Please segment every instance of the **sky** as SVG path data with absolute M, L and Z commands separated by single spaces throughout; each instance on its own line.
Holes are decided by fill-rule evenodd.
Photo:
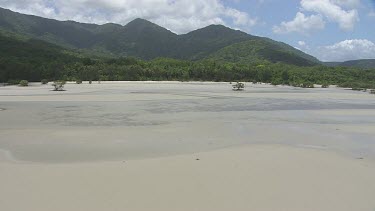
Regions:
M 162 26 L 178 34 L 182 34 L 213 24 L 220 24 L 255 35 L 267 37 L 284 42 L 314 56 L 323 61 L 343 61 L 359 59 L 375 59 L 375 0 L 0 0 L 0 7 L 23 13 L 61 20 L 72 20 L 80 22 L 103 24 L 111 22 L 124 25 L 136 18 L 143 18 Z

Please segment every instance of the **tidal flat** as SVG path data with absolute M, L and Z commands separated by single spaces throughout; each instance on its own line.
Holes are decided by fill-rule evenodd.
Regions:
M 252 144 L 280 144 L 298 147 L 309 147 L 340 152 L 355 157 L 375 158 L 375 98 L 371 94 L 337 88 L 321 89 L 304 89 L 285 86 L 278 86 L 246 84 L 246 91 L 232 92 L 230 83 L 188 82 L 103 82 L 99 84 L 67 84 L 64 92 L 52 92 L 51 86 L 35 84 L 29 87 L 0 87 L 0 150 L 8 152 L 8 157 L 21 161 L 56 163 L 72 162 L 113 161 L 157 157 L 208 151 L 222 148 Z
M 0 210 L 15 211 L 25 210 L 36 211 L 98 211 L 107 210 L 160 211 L 193 210 L 204 211 L 249 210 L 268 211 L 272 210 L 371 211 L 375 209 L 375 96 L 368 93 L 352 91 L 333 87 L 328 89 L 305 89 L 282 86 L 246 84 L 245 91 L 232 91 L 230 83 L 188 82 L 107 82 L 89 84 L 79 84 L 67 83 L 65 92 L 53 92 L 50 85 L 32 84 L 28 87 L 7 86 L 0 89 Z

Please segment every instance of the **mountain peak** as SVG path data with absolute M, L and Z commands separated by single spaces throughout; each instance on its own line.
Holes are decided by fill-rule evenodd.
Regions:
M 145 19 L 139 18 L 137 18 L 133 20 L 128 23 L 127 25 L 157 25 Z
M 128 31 L 131 31 L 141 33 L 150 33 L 152 32 L 163 33 L 171 35 L 176 35 L 176 34 L 167 29 L 160 26 L 150 21 L 144 19 L 138 18 L 136 19 L 135 19 L 124 26 Z

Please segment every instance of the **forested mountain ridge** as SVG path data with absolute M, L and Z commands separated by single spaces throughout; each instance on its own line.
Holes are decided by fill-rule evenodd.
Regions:
M 271 83 L 275 85 L 280 84 L 287 84 L 295 86 L 310 87 L 314 84 L 332 84 L 359 89 L 366 88 L 375 88 L 375 69 L 364 71 L 358 68 L 338 67 L 330 67 L 319 65 L 309 67 L 299 66 L 282 63 L 275 63 L 265 60 L 259 60 L 252 62 L 226 62 L 213 59 L 206 59 L 197 61 L 179 60 L 167 58 L 159 58 L 148 61 L 132 58 L 115 58 L 89 57 L 79 51 L 71 50 L 40 40 L 26 38 L 9 32 L 3 33 L 0 29 L 0 83 L 13 84 L 18 84 L 20 80 L 37 81 L 45 80 L 49 81 L 58 80 L 74 81 L 85 80 L 137 81 L 148 80 L 209 81 L 246 81 Z
M 351 67 L 355 67 L 365 69 L 371 69 L 375 68 L 375 59 L 363 59 L 359 60 L 353 60 L 342 62 L 327 62 L 323 63 L 326 64 L 328 66 L 336 66 Z
M 84 59 L 79 57 L 79 54 L 65 49 L 61 47 L 41 40 L 33 39 L 26 39 L 23 37 L 17 37 L 10 33 L 6 34 L 0 31 L 0 82 L 15 79 L 27 79 L 33 81 L 37 81 L 42 78 L 51 78 L 59 76 L 59 72 L 63 69 L 64 64 L 69 64 L 77 62 Z
M 231 29 L 221 25 L 213 25 L 187 33 L 188 34 L 178 35 L 162 27 L 143 19 L 136 19 L 124 26 L 116 24 L 107 24 L 101 25 L 80 23 L 72 21 L 60 21 L 17 13 L 10 10 L 0 8 L 0 29 L 6 31 L 15 33 L 32 38 L 42 40 L 67 48 L 83 50 L 87 52 L 105 54 L 117 57 L 135 57 L 143 59 L 153 59 L 159 57 L 164 57 L 194 61 L 203 59 L 212 58 L 224 59 L 228 56 L 217 56 L 225 48 L 231 46 L 231 50 L 225 52 L 227 54 L 236 50 L 236 44 L 248 41 L 247 45 L 248 49 L 241 48 L 242 53 L 247 59 L 242 61 L 253 60 L 267 60 L 273 62 L 281 62 L 304 66 L 308 66 L 320 63 L 317 59 L 298 50 L 284 43 L 277 42 L 267 38 L 253 36 L 241 31 Z M 253 53 L 258 49 L 262 51 Z M 259 48 L 262 44 L 264 48 Z

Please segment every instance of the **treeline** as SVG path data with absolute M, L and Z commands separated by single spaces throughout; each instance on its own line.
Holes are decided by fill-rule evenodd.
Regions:
M 159 81 L 163 80 L 184 81 L 231 81 L 260 82 L 271 83 L 275 85 L 284 84 L 296 86 L 309 87 L 313 84 L 334 85 L 338 85 L 342 87 L 361 88 L 368 88 L 375 89 L 375 69 L 371 70 L 363 70 L 354 68 L 342 67 L 330 67 L 324 66 L 302 67 L 278 63 L 271 63 L 266 61 L 249 64 L 226 63 L 208 60 L 195 62 L 161 58 L 150 61 L 146 61 L 133 58 L 105 59 L 92 59 L 86 58 L 70 60 L 65 57 L 61 58 L 56 57 L 49 61 L 42 61 L 22 60 L 15 58 L 11 61 L 0 58 L 0 82 L 13 82 L 18 80 L 39 81 L 46 79 L 50 81 L 56 80 L 77 81 L 75 80 L 108 81 L 141 81 L 148 80 Z

